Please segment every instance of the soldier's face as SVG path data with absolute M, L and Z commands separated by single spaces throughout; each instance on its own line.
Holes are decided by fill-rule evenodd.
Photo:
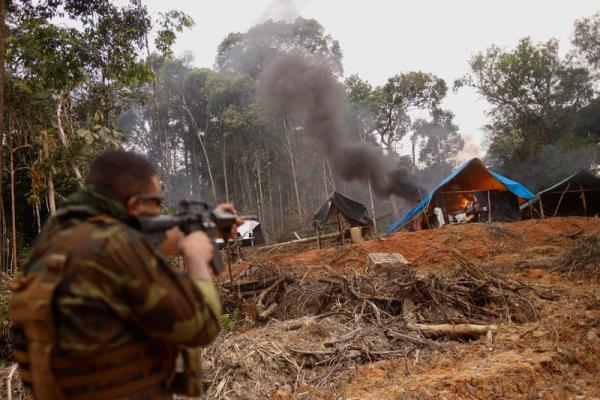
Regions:
M 161 201 L 159 180 L 157 176 L 153 176 L 152 181 L 146 192 L 137 196 L 133 196 L 128 200 L 126 204 L 129 214 L 136 216 L 155 216 L 161 214 Z

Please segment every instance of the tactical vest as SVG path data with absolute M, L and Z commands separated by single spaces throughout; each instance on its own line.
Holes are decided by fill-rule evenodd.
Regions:
M 87 356 L 67 356 L 59 354 L 56 348 L 57 339 L 53 311 L 54 294 L 64 277 L 66 263 L 77 262 L 68 256 L 78 246 L 86 246 L 79 239 L 85 238 L 96 226 L 93 219 L 75 225 L 69 237 L 61 243 L 56 243 L 41 259 L 46 268 L 39 272 L 35 271 L 14 281 L 11 287 L 13 291 L 9 311 L 13 326 L 13 355 L 19 365 L 19 375 L 36 400 L 99 400 L 137 397 L 141 396 L 148 399 L 165 398 L 167 384 L 174 379 L 176 350 L 172 345 L 154 340 L 131 344 Z

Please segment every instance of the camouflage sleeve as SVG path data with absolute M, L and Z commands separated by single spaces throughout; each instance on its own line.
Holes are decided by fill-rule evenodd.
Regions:
M 213 282 L 199 279 L 194 281 L 187 273 L 175 271 L 164 263 L 152 250 L 138 233 L 129 229 L 124 233 L 127 237 L 120 240 L 116 238 L 111 240 L 112 246 L 108 246 L 107 253 L 125 274 L 124 289 L 130 308 L 126 314 L 145 332 L 151 337 L 162 338 L 174 343 L 192 346 L 208 344 L 216 337 L 220 329 L 221 306 L 219 296 Z

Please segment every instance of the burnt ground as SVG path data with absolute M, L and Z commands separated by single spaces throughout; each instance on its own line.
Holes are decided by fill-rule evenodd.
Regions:
M 244 252 L 244 261 L 233 265 L 234 284 L 229 283 L 227 274 L 220 277 L 227 316 L 224 321 L 224 332 L 204 353 L 206 398 L 236 399 L 600 399 L 600 220 L 593 218 L 555 218 L 546 220 L 452 226 L 430 231 L 400 232 L 385 240 L 373 240 L 349 246 L 318 250 L 305 247 L 275 247 Z M 418 327 L 443 324 L 474 324 L 490 327 L 484 335 L 433 335 Z M 390 270 L 369 268 L 365 260 L 371 252 L 399 252 L 410 262 L 409 266 Z M 4 393 L 7 366 L 2 372 Z M 17 389 L 13 398 L 23 398 Z M 18 386 L 18 376 L 12 384 Z

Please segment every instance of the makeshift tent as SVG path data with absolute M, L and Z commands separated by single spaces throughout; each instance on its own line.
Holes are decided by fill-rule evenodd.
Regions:
M 343 242 L 343 236 L 344 230 L 342 218 L 352 227 L 371 226 L 372 221 L 365 206 L 343 195 L 336 191 L 332 193 L 326 201 L 317 209 L 313 215 L 317 236 L 319 239 L 319 230 L 323 230 L 330 217 L 335 215 L 337 225 Z M 318 238 L 319 248 L 320 246 L 320 241 Z
M 591 216 L 600 215 L 600 178 L 588 171 L 581 170 L 576 173 L 540 192 L 531 200 L 521 206 L 522 214 L 525 218 L 560 216 Z
M 468 211 L 472 212 L 471 216 L 477 221 L 512 221 L 520 219 L 519 205 L 533 198 L 533 194 L 521 184 L 492 171 L 487 169 L 479 159 L 473 158 L 463 164 L 455 171 L 436 186 L 409 212 L 388 227 L 387 234 L 391 234 L 422 215 L 425 223 L 422 227 L 431 227 L 438 226 L 435 218 L 434 209 L 438 207 L 443 213 L 445 221 L 450 221 L 450 216 L 454 220 Z
M 338 211 L 351 226 L 356 226 L 371 225 L 372 221 L 368 214 L 367 208 L 362 204 L 355 201 L 343 195 L 336 191 L 332 193 L 329 197 L 314 213 L 314 219 L 320 229 L 323 229 L 326 222 L 330 216 Z
M 264 237 L 262 231 L 260 222 L 252 220 L 246 220 L 242 225 L 238 226 L 237 231 L 238 234 L 243 246 L 252 246 L 266 243 L 265 242 Z

